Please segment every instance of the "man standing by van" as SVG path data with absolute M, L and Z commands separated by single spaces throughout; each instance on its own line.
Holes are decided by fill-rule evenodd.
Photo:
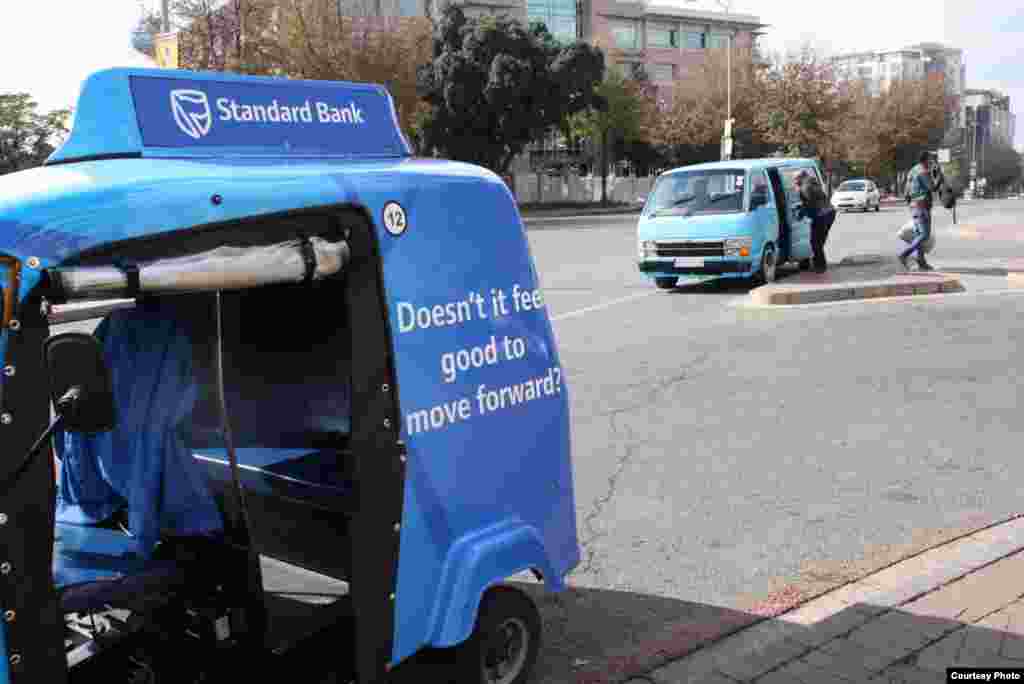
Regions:
M 811 218 L 811 234 L 810 239 L 813 256 L 813 264 L 815 272 L 824 273 L 827 269 L 827 263 L 824 251 L 824 246 L 835 215 L 828 203 L 828 199 L 815 175 L 807 169 L 803 169 L 796 174 L 794 180 L 802 205 L 800 211 L 801 216 L 807 216 Z
M 931 167 L 931 160 L 928 152 L 923 152 L 919 158 L 919 163 L 911 170 L 907 183 L 907 198 L 911 209 L 911 213 L 915 228 L 915 238 L 907 248 L 899 256 L 900 262 L 904 269 L 909 269 L 907 259 L 916 251 L 919 270 L 924 271 L 929 271 L 933 270 L 926 260 L 922 247 L 931 235 L 931 221 L 932 195 L 942 181 L 934 182 Z

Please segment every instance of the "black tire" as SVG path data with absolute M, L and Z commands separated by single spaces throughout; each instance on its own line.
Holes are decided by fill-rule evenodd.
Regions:
M 813 264 L 813 260 L 810 258 L 805 259 L 801 259 L 799 262 L 799 266 L 800 270 L 805 271 L 810 270 Z
M 539 654 L 542 628 L 540 613 L 532 599 L 520 590 L 505 586 L 497 586 L 488 590 L 481 601 L 475 628 L 469 639 L 456 648 L 456 670 L 458 684 L 526 684 Z
M 774 244 L 768 243 L 763 247 L 761 261 L 758 270 L 754 277 L 755 281 L 758 285 L 764 285 L 773 283 L 776 279 L 777 261 L 776 262 L 777 254 Z
M 677 285 L 678 281 L 678 277 L 655 277 L 655 284 L 657 288 L 664 290 L 669 290 L 674 289 Z
M 880 212 L 880 200 L 876 205 L 875 209 L 876 213 Z

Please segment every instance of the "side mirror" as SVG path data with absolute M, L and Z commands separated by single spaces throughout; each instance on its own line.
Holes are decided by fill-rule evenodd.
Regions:
M 50 396 L 65 429 L 88 434 L 110 431 L 115 425 L 115 408 L 111 380 L 99 342 L 92 335 L 81 333 L 62 333 L 48 338 L 43 345 L 44 364 L 49 378 Z
M 766 206 L 768 203 L 768 197 L 766 192 L 758 192 L 756 193 L 752 193 L 750 199 L 750 210 L 752 211 L 762 206 Z

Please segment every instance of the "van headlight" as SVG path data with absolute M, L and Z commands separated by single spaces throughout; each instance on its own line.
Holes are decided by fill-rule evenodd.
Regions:
M 725 240 L 724 251 L 725 256 L 737 257 L 746 257 L 750 256 L 752 247 L 752 237 L 744 237 L 742 238 L 733 238 Z
M 639 258 L 644 259 L 656 256 L 656 242 L 648 240 L 639 242 Z

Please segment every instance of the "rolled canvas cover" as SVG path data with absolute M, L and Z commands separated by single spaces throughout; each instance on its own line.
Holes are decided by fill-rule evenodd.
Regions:
M 225 246 L 194 255 L 156 261 L 138 266 L 138 292 L 148 294 L 165 294 L 244 289 L 279 283 L 301 282 L 309 277 L 318 280 L 340 272 L 349 258 L 349 249 L 345 241 L 333 243 L 314 236 L 309 240 L 314 263 L 311 274 L 307 272 L 307 260 L 301 241 L 295 240 L 265 246 L 244 248 Z M 130 293 L 129 274 L 124 270 L 112 266 L 94 267 L 57 268 L 52 271 L 68 299 L 102 299 L 123 297 Z

